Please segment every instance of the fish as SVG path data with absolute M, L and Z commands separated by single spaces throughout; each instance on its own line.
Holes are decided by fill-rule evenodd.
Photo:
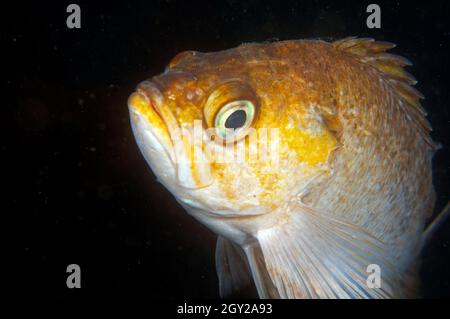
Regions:
M 252 285 L 260 298 L 409 298 L 418 294 L 418 272 L 426 225 L 431 217 L 435 201 L 432 179 L 432 157 L 439 147 L 430 136 L 431 128 L 421 103 L 424 96 L 413 87 L 418 81 L 404 69 L 412 64 L 408 59 L 386 52 L 396 46 L 392 43 L 366 38 L 350 37 L 335 41 L 311 40 L 293 40 L 243 44 L 231 49 L 215 52 L 184 51 L 174 57 L 163 72 L 140 83 L 128 99 L 131 128 L 140 151 L 159 182 L 163 184 L 186 211 L 218 236 L 215 257 L 220 297 L 234 296 Z

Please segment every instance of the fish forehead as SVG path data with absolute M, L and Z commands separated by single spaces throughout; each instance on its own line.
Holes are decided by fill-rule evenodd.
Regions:
M 263 44 L 244 44 L 235 48 L 217 52 L 205 53 L 190 51 L 180 53 L 169 63 L 168 70 L 188 72 L 194 75 L 198 80 L 195 85 L 207 94 L 210 89 L 221 82 L 231 79 L 239 79 L 247 82 L 262 96 L 273 96 L 280 95 L 285 98 L 298 99 L 315 98 L 316 102 L 320 102 L 325 105 L 332 98 L 329 91 L 334 91 L 336 86 L 333 77 L 333 66 L 340 61 L 341 55 L 326 42 L 311 40 L 294 40 Z
M 287 63 L 291 60 L 299 60 L 304 59 L 310 62 L 316 61 L 318 57 L 316 54 L 321 50 L 331 50 L 330 44 L 322 41 L 312 40 L 291 40 L 287 41 L 282 41 L 271 43 L 247 43 L 230 49 L 206 53 L 194 51 L 185 51 L 180 53 L 173 58 L 169 64 L 169 69 L 180 68 L 191 71 L 200 70 L 204 71 L 218 66 L 239 67 L 239 70 L 245 64 L 251 66 L 260 63 L 268 62 L 276 63 L 278 62 Z M 311 59 L 314 55 L 316 59 Z

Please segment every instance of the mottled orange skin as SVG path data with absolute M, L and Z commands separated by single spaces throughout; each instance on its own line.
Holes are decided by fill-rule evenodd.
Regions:
M 268 170 L 264 163 L 251 163 L 252 172 L 256 172 L 261 191 L 257 196 L 267 212 L 289 206 L 290 201 L 297 200 L 298 185 L 304 183 L 300 200 L 306 204 L 358 225 L 390 247 L 397 260 L 399 272 L 405 272 L 412 264 L 420 244 L 422 231 L 426 217 L 430 214 L 434 204 L 434 194 L 431 177 L 431 162 L 434 146 L 428 135 L 429 129 L 418 103 L 418 94 L 410 90 L 408 84 L 414 83 L 399 66 L 380 62 L 385 49 L 383 43 L 373 43 L 354 48 L 313 40 L 307 41 L 287 41 L 264 44 L 244 44 L 234 49 L 211 53 L 185 52 L 178 55 L 170 62 L 168 72 L 151 79 L 160 89 L 179 126 L 190 125 L 195 120 L 201 120 L 206 128 L 211 119 L 205 118 L 205 102 L 214 88 L 229 80 L 242 81 L 252 89 L 258 100 L 258 112 L 252 126 L 256 128 L 279 128 L 283 147 L 281 151 L 282 169 Z M 233 188 L 230 183 L 242 174 L 224 164 L 211 163 L 211 170 L 227 201 L 240 203 L 253 184 L 244 181 Z M 149 121 L 164 130 L 163 124 L 152 120 L 149 114 Z
M 296 50 L 292 46 L 294 42 L 276 46 L 258 45 L 244 45 L 236 49 L 217 53 L 208 54 L 189 52 L 183 53 L 173 59 L 169 66 L 169 73 L 152 79 L 163 88 L 171 109 L 176 116 L 180 126 L 191 123 L 195 120 L 207 121 L 204 117 L 204 103 L 211 89 L 227 80 L 238 79 L 250 85 L 255 91 L 260 103 L 258 115 L 252 126 L 257 129 L 261 127 L 268 128 L 276 127 L 280 129 L 281 136 L 288 148 L 296 153 L 298 162 L 313 168 L 327 164 L 329 155 L 337 146 L 337 140 L 333 133 L 310 112 L 311 104 L 318 107 L 313 111 L 318 114 L 324 112 L 319 106 L 323 105 L 326 114 L 334 111 L 330 94 L 324 88 L 328 81 L 324 82 L 321 68 L 312 73 L 299 63 L 292 64 L 286 57 L 290 50 Z M 278 178 L 269 174 L 260 174 L 262 184 L 266 185 L 267 192 L 264 196 L 271 197 L 269 201 L 275 200 L 280 195 L 275 192 L 273 180 Z M 214 165 L 215 178 L 230 178 L 227 174 L 223 175 L 221 171 L 224 165 Z M 313 59 L 313 51 L 310 57 L 299 57 L 299 59 Z M 281 153 L 281 159 L 287 159 L 287 153 Z M 233 198 L 233 191 L 228 190 L 226 193 Z M 225 180 L 222 187 L 228 187 Z

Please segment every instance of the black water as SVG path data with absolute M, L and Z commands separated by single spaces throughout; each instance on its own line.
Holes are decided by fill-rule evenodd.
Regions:
M 409 1 L 377 1 L 382 10 L 382 29 L 368 29 L 365 23 L 367 2 L 321 1 L 243 1 L 231 0 L 219 3 L 207 2 L 195 5 L 190 1 L 146 1 L 117 4 L 86 1 L 79 2 L 82 14 L 82 29 L 67 29 L 66 24 L 66 2 L 2 5 L 1 29 L 3 58 L 3 107 L 6 111 L 3 119 L 2 152 L 6 159 L 4 184 L 6 195 L 2 213 L 15 219 L 11 243 L 19 242 L 18 250 L 21 258 L 10 262 L 20 273 L 14 277 L 20 292 L 33 296 L 130 296 L 150 298 L 197 297 L 218 297 L 218 289 L 214 266 L 215 235 L 188 216 L 165 189 L 156 182 L 137 149 L 130 130 L 126 100 L 138 82 L 163 71 L 166 64 L 176 53 L 188 49 L 208 51 L 230 48 L 245 42 L 307 38 L 335 39 L 352 35 L 373 37 L 399 44 L 394 52 L 410 59 L 415 64 L 411 71 L 419 81 L 417 87 L 426 97 L 424 104 L 434 129 L 433 138 L 444 146 L 434 157 L 434 182 L 437 193 L 436 211 L 441 210 L 449 198 L 450 132 L 450 3 L 446 1 L 424 1 L 415 5 Z M 423 253 L 422 294 L 426 297 L 450 297 L 450 221 L 446 222 Z M 82 271 L 82 289 L 74 291 L 66 288 L 66 266 L 73 263 L 80 264 Z

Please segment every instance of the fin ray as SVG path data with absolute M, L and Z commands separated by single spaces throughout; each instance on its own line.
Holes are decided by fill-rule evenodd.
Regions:
M 439 145 L 434 142 L 429 135 L 432 129 L 430 123 L 425 119 L 426 114 L 421 105 L 420 100 L 424 98 L 422 94 L 411 86 L 418 82 L 413 76 L 404 70 L 404 66 L 409 66 L 413 64 L 407 59 L 393 54 L 386 53 L 386 51 L 395 47 L 395 44 L 388 42 L 376 41 L 370 38 L 363 38 L 351 37 L 332 42 L 332 46 L 339 50 L 356 56 L 361 62 L 371 66 L 379 71 L 398 95 L 407 105 L 402 107 L 403 110 L 418 128 L 421 135 L 433 151 L 438 149 Z
M 221 298 L 232 296 L 234 294 L 238 294 L 246 287 L 252 284 L 251 276 L 246 257 L 242 249 L 235 244 L 219 235 L 216 246 L 216 269 L 219 280 L 219 290 Z
M 256 288 L 260 298 L 264 299 L 269 298 L 279 298 L 279 294 L 272 281 L 267 271 L 266 265 L 264 259 L 261 248 L 258 242 L 254 241 L 252 243 L 245 246 L 244 249 L 253 278 Z
M 433 235 L 436 231 L 450 215 L 450 202 L 447 202 L 446 206 L 443 209 L 432 221 L 426 228 L 423 234 L 422 245 L 425 245 L 431 239 Z
M 284 224 L 276 227 L 258 232 L 257 236 L 263 252 L 268 273 L 282 298 L 385 298 L 398 297 L 403 290 L 402 276 L 397 272 L 388 249 L 383 243 L 359 227 L 333 218 L 307 206 L 300 205 L 298 211 L 294 212 L 290 220 Z M 367 277 L 366 269 L 369 264 L 378 264 L 381 269 L 381 288 L 369 288 L 366 283 Z

